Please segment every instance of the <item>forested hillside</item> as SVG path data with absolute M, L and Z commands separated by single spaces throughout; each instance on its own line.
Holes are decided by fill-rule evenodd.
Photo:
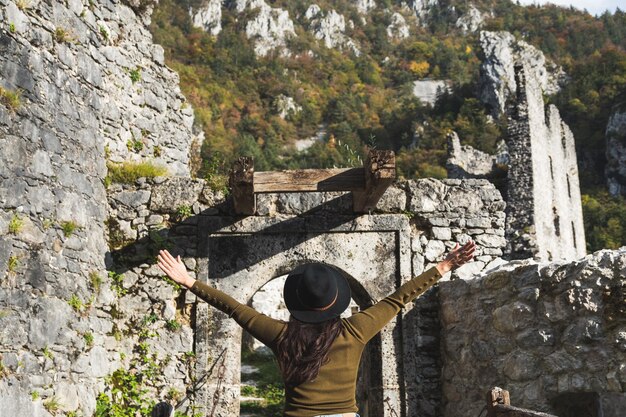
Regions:
M 555 7 L 523 7 L 509 1 L 478 1 L 473 4 L 441 0 L 422 16 L 394 1 L 315 1 L 322 11 L 334 10 L 345 18 L 345 38 L 330 48 L 309 30 L 313 23 L 310 1 L 266 1 L 269 6 L 287 11 L 293 23 L 293 35 L 286 38 L 284 46 L 269 50 L 264 56 L 255 51 L 255 38 L 246 36 L 247 24 L 260 10 L 237 9 L 245 0 L 233 1 L 222 8 L 221 29 L 216 36 L 192 24 L 192 11 L 203 5 L 203 1 L 161 0 L 152 16 L 151 30 L 157 43 L 165 47 L 167 64 L 180 74 L 181 88 L 194 107 L 197 121 L 206 134 L 201 167 L 196 174 L 222 185 L 233 158 L 240 155 L 254 156 L 256 170 L 358 166 L 370 147 L 396 150 L 400 176 L 445 178 L 446 134 L 453 129 L 464 143 L 492 153 L 505 128 L 505 120 L 494 120 L 477 96 L 481 58 L 478 31 L 459 25 L 459 17 L 467 15 L 471 7 L 482 14 L 481 30 L 506 30 L 545 52 L 568 75 L 558 94 L 544 99 L 557 105 L 576 138 L 589 251 L 626 245 L 626 210 L 623 199 L 608 196 L 604 180 L 605 129 L 613 106 L 626 100 L 626 13 L 620 11 L 597 18 L 578 10 Z M 426 79 L 445 80 L 450 90 L 432 107 L 422 103 L 413 93 L 413 81 Z

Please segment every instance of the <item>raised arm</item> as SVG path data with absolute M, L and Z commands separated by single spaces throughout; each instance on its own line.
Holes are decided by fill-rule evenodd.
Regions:
M 200 298 L 225 313 L 233 319 L 254 337 L 266 345 L 271 346 L 285 326 L 284 322 L 273 319 L 240 302 L 223 292 L 206 284 L 191 278 L 188 274 L 185 266 L 178 255 L 176 259 L 166 250 L 160 250 L 158 257 L 159 260 L 158 265 L 172 280 L 189 289 Z
M 475 243 L 470 241 L 461 247 L 456 246 L 446 257 L 443 261 L 416 277 L 405 283 L 394 292 L 374 305 L 346 319 L 348 330 L 360 341 L 365 344 L 385 326 L 408 302 L 412 301 L 431 287 L 447 272 L 471 260 L 475 249 Z

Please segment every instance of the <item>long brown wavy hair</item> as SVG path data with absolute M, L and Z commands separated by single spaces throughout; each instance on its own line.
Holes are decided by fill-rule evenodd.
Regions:
M 339 317 L 319 323 L 304 323 L 291 316 L 286 329 L 280 337 L 277 343 L 277 360 L 286 385 L 296 386 L 304 382 L 314 380 L 317 376 L 322 365 L 328 362 L 328 353 L 331 345 L 344 327 Z

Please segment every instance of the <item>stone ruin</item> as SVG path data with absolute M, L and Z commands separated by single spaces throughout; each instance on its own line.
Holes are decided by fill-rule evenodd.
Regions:
M 117 1 L 52 3 L 36 2 L 24 11 L 11 1 L 1 0 L 0 80 L 3 87 L 23 89 L 23 104 L 14 110 L 0 106 L 0 201 L 0 411 L 14 417 L 47 417 L 58 414 L 93 416 L 98 396 L 111 394 L 111 375 L 124 371 L 144 373 L 148 400 L 171 399 L 182 413 L 215 416 L 238 416 L 241 330 L 222 313 L 195 299 L 194 295 L 165 282 L 153 256 L 163 246 L 182 257 L 190 273 L 248 304 L 266 283 L 308 259 L 332 263 L 346 273 L 358 308 L 365 308 L 438 261 L 453 244 L 472 238 L 480 245 L 475 262 L 466 265 L 411 304 L 371 342 L 363 361 L 357 393 L 363 416 L 438 416 L 477 415 L 484 404 L 479 397 L 494 384 L 509 390 L 517 405 L 556 413 L 573 398 L 603 417 L 623 416 L 626 379 L 625 250 L 603 251 L 572 261 L 506 261 L 507 209 L 499 191 L 486 179 L 412 180 L 393 183 L 371 214 L 353 214 L 350 192 L 259 194 L 254 216 L 234 216 L 231 198 L 190 176 L 194 147 L 203 139 L 192 130 L 193 112 L 180 94 L 176 74 L 163 65 L 162 49 L 153 44 L 144 23 L 129 7 Z M 105 186 L 106 160 L 155 157 L 157 148 L 169 148 L 159 159 L 175 176 L 139 180 L 134 184 Z M 57 28 L 68 30 L 74 41 L 58 40 Z M 141 78 L 133 82 L 129 73 L 141 67 Z M 139 138 L 144 147 L 126 146 Z
M 548 62 L 540 51 L 522 41 L 518 41 L 508 32 L 483 32 L 480 38 L 485 56 L 481 69 L 483 76 L 481 99 L 490 106 L 494 117 L 507 119 L 507 129 L 504 143 L 500 143 L 498 155 L 492 156 L 466 146 L 461 147 L 458 138 L 452 136 L 449 141 L 448 173 L 451 178 L 484 178 L 497 179 L 503 184 L 500 188 L 507 202 L 506 253 L 512 259 L 536 258 L 542 260 L 575 260 L 585 255 L 586 249 L 574 138 L 570 129 L 561 119 L 557 108 L 553 105 L 544 106 L 543 95 L 556 92 L 563 72 Z

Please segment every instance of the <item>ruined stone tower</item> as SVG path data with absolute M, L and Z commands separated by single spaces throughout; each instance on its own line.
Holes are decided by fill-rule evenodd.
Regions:
M 482 66 L 482 84 L 481 99 L 490 106 L 494 117 L 507 117 L 506 146 L 508 150 L 508 172 L 503 191 L 507 202 L 506 219 L 507 252 L 509 257 L 515 259 L 534 257 L 543 260 L 577 259 L 585 255 L 585 243 L 577 164 L 573 134 L 560 117 L 558 110 L 554 105 L 544 105 L 543 95 L 555 92 L 558 88 L 559 68 L 550 68 L 542 52 L 522 41 L 518 41 L 508 32 L 481 32 L 481 42 L 485 56 Z M 449 177 L 474 177 L 491 178 L 497 175 L 498 161 L 502 160 L 502 155 L 489 156 L 452 140 L 448 165 Z
M 510 166 L 507 179 L 507 220 L 508 250 L 512 258 L 525 258 L 533 256 L 546 260 L 561 259 L 576 259 L 585 255 L 585 243 L 579 183 L 574 140 L 571 130 L 561 119 L 558 110 L 554 105 L 544 106 L 541 89 L 524 65 L 515 64 L 516 91 L 507 104 L 508 128 L 507 144 L 510 156 Z

